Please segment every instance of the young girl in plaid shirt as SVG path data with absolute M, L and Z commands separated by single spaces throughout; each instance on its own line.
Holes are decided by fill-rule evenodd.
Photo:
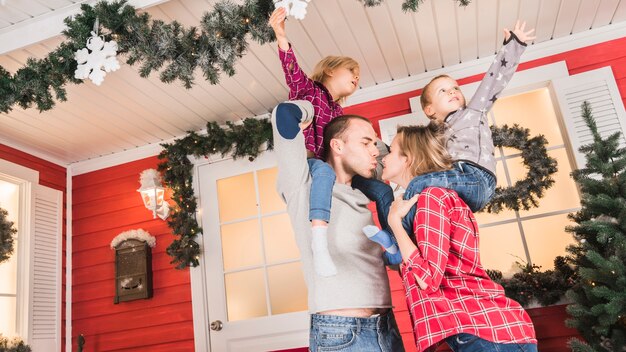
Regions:
M 408 200 L 396 199 L 389 210 L 388 222 L 396 237 L 403 260 L 400 268 L 418 351 L 433 351 L 444 341 L 456 352 L 524 351 L 537 352 L 534 329 L 530 318 L 520 304 L 506 297 L 503 288 L 490 279 L 480 261 L 478 225 L 470 208 L 454 191 L 439 187 L 429 187 Z M 452 159 L 445 147 L 444 136 L 439 125 L 432 123 L 427 126 L 400 127 L 391 145 L 390 153 L 383 160 L 384 166 L 382 178 L 406 187 L 415 176 L 431 172 L 444 171 L 452 168 Z M 410 236 L 403 226 L 402 219 L 416 202 L 417 208 Z
M 293 51 L 286 37 L 285 26 L 286 10 L 281 7 L 274 11 L 270 18 L 269 22 L 275 33 L 279 49 L 279 56 L 289 90 L 289 100 L 305 100 L 311 102 L 314 108 L 314 116 L 311 124 L 303 130 L 308 156 L 309 167 L 312 179 L 309 216 L 312 227 L 312 247 L 315 271 L 319 276 L 332 276 L 337 274 L 335 265 L 328 251 L 326 235 L 330 214 L 332 191 L 336 176 L 332 168 L 322 160 L 324 155 L 323 140 L 323 133 L 325 125 L 336 117 L 343 115 L 343 110 L 340 104 L 358 88 L 359 76 L 359 65 L 353 58 L 339 56 L 329 56 L 323 59 L 317 64 L 311 77 L 307 76 L 298 65 Z

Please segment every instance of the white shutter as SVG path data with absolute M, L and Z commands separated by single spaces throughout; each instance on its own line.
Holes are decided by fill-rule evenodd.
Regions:
M 620 147 L 626 146 L 626 139 L 623 135 L 626 131 L 626 112 L 610 66 L 571 76 L 553 80 L 552 85 L 554 94 L 559 105 L 563 119 L 562 123 L 565 127 L 575 160 L 577 168 L 583 168 L 586 162 L 584 155 L 577 150 L 582 146 L 591 143 L 593 139 L 590 129 L 586 125 L 583 119 L 581 106 L 584 101 L 588 101 L 601 136 L 606 137 L 616 132 L 621 132 Z
M 35 190 L 34 211 L 34 217 L 31 240 L 31 267 L 29 336 L 29 343 L 33 350 L 38 352 L 57 351 L 61 348 L 61 303 L 62 231 L 62 192 L 42 186 L 36 186 Z

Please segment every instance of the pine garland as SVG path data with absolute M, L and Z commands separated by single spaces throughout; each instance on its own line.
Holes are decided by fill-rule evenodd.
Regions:
M 139 64 L 140 77 L 147 77 L 154 71 L 161 70 L 160 77 L 161 81 L 168 83 L 180 80 L 186 88 L 191 88 L 194 82 L 194 72 L 197 67 L 211 84 L 218 84 L 221 72 L 231 76 L 235 73 L 234 66 L 237 60 L 243 56 L 248 46 L 246 35 L 250 34 L 252 39 L 262 44 L 274 40 L 274 35 L 267 23 L 274 6 L 272 0 L 245 0 L 241 6 L 230 0 L 222 0 L 216 3 L 211 11 L 203 15 L 199 28 L 193 27 L 186 28 L 176 21 L 168 23 L 158 20 L 151 20 L 147 13 L 137 14 L 135 8 L 127 4 L 125 0 L 118 0 L 113 2 L 101 1 L 93 6 L 82 4 L 80 14 L 64 20 L 67 27 L 63 34 L 68 38 L 43 59 L 31 59 L 13 75 L 0 66 L 0 112 L 9 112 L 16 103 L 25 110 L 35 104 L 40 111 L 53 109 L 55 100 L 66 101 L 66 83 L 81 84 L 82 80 L 74 79 L 74 72 L 78 66 L 73 53 L 85 46 L 97 18 L 100 25 L 99 34 L 103 35 L 106 41 L 115 40 L 118 44 L 118 54 L 126 54 L 128 65 Z
M 523 163 L 529 170 L 526 178 L 519 180 L 512 187 L 497 187 L 495 197 L 485 206 L 486 212 L 497 213 L 506 208 L 517 211 L 521 209 L 527 210 L 538 205 L 538 199 L 543 197 L 545 190 L 551 187 L 554 183 L 552 176 L 558 169 L 556 160 L 548 155 L 546 147 L 547 141 L 543 135 L 539 135 L 532 138 L 529 137 L 529 130 L 516 124 L 511 127 L 505 125 L 501 127 L 491 127 L 493 141 L 495 147 L 508 147 L 520 150 Z
M 17 337 L 12 338 L 10 339 L 0 334 L 0 352 L 31 352 L 32 350 L 29 345 L 25 344 L 23 340 Z
M 209 122 L 206 129 L 208 133 L 201 135 L 195 132 L 191 132 L 185 137 L 170 144 L 163 144 L 164 149 L 158 157 L 163 160 L 159 165 L 158 170 L 164 172 L 164 181 L 173 191 L 172 198 L 176 204 L 167 223 L 177 237 L 167 249 L 167 253 L 173 258 L 171 263 L 176 264 L 176 268 L 183 269 L 188 266 L 197 266 L 199 262 L 200 248 L 195 239 L 196 235 L 202 233 L 195 216 L 197 204 L 192 185 L 192 174 L 193 166 L 187 155 L 202 157 L 219 153 L 223 156 L 231 152 L 234 159 L 245 157 L 252 161 L 262 152 L 262 148 L 265 144 L 267 150 L 273 150 L 272 131 L 270 119 L 263 119 L 247 118 L 240 124 L 229 122 L 223 127 L 214 122 Z
M 158 157 L 163 160 L 159 165 L 159 170 L 164 172 L 164 181 L 173 191 L 173 199 L 177 205 L 168 221 L 170 227 L 177 238 L 168 248 L 167 253 L 173 257 L 172 263 L 176 263 L 178 269 L 182 269 L 188 266 L 197 266 L 200 253 L 200 248 L 194 237 L 202 233 L 195 216 L 197 204 L 192 185 L 192 173 L 193 165 L 187 156 L 203 157 L 219 153 L 223 156 L 229 153 L 235 158 L 247 157 L 251 162 L 258 156 L 265 142 L 269 151 L 273 148 L 272 131 L 269 119 L 245 118 L 240 125 L 228 121 L 224 127 L 210 121 L 206 127 L 207 133 L 202 135 L 192 131 L 185 137 L 170 144 L 164 144 L 164 150 Z M 547 142 L 543 136 L 529 138 L 529 131 L 516 125 L 512 127 L 491 128 L 495 145 L 521 149 L 525 165 L 530 168 L 526 179 L 518 181 L 514 187 L 496 189 L 496 195 L 486 210 L 494 213 L 505 207 L 517 210 L 521 208 L 527 209 L 537 205 L 537 198 L 543 197 L 543 191 L 554 183 L 550 176 L 556 171 L 556 161 L 548 156 L 545 146 Z
M 521 271 L 515 274 L 510 278 L 504 279 L 502 273 L 496 270 L 487 270 L 487 273 L 493 281 L 503 286 L 506 296 L 527 307 L 531 303 L 535 301 L 541 305 L 546 306 L 554 304 L 564 297 L 566 292 L 572 287 L 578 279 L 578 275 L 577 271 L 571 264 L 571 260 L 561 256 L 557 256 L 554 261 L 554 270 L 541 271 L 541 266 L 517 263 Z
M 0 207 L 0 264 L 6 261 L 10 258 L 14 251 L 14 237 L 17 233 L 17 229 L 13 225 L 15 224 L 8 220 L 8 212 L 4 209 Z

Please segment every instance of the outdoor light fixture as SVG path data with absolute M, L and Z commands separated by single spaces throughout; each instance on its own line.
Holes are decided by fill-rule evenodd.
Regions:
M 169 215 L 169 204 L 164 200 L 165 190 L 162 186 L 161 177 L 156 169 L 146 169 L 140 173 L 140 179 L 141 187 L 136 191 L 140 192 L 145 207 L 153 212 L 153 218 L 159 217 L 164 221 Z

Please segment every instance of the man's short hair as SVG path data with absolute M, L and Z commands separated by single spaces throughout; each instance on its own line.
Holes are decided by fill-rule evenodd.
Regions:
M 325 126 L 323 136 L 323 145 L 324 147 L 322 157 L 325 162 L 330 155 L 331 149 L 330 145 L 330 141 L 335 138 L 342 138 L 343 133 L 347 130 L 350 121 L 354 119 L 362 120 L 367 122 L 367 123 L 371 124 L 370 120 L 362 116 L 358 115 L 342 115 L 332 120 Z

